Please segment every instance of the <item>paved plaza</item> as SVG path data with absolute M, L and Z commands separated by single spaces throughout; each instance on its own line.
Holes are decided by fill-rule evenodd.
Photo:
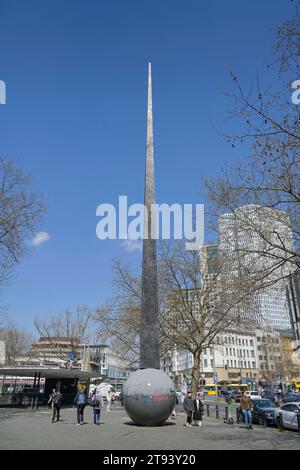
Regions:
M 118 449 L 139 450 L 197 450 L 212 449 L 221 450 L 225 449 L 254 450 L 265 449 L 300 450 L 300 433 L 292 431 L 285 431 L 281 432 L 276 428 L 255 426 L 253 431 L 246 429 L 244 423 L 231 425 L 224 424 L 222 418 L 204 417 L 203 426 L 189 428 L 185 427 L 185 417 L 184 413 L 179 413 L 176 420 L 170 420 L 163 426 L 151 428 L 138 427 L 132 423 L 120 405 L 114 405 L 110 414 L 103 411 L 100 426 L 92 426 L 92 409 L 87 407 L 85 413 L 85 425 L 76 427 L 76 410 L 72 408 L 62 409 L 62 421 L 57 423 L 51 423 L 50 411 L 43 408 L 36 411 L 29 409 L 0 409 L 0 449 L 19 449 L 42 450 L 47 449 L 114 450 Z

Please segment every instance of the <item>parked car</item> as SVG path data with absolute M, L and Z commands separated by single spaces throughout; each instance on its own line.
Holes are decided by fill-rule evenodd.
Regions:
M 262 398 L 259 392 L 257 391 L 251 390 L 253 391 L 247 391 L 246 394 L 251 400 L 254 399 L 262 399 Z
M 264 399 L 268 399 L 274 401 L 275 397 L 275 393 L 272 390 L 266 389 L 261 392 L 261 398 Z
M 300 413 L 300 402 L 293 402 L 282 405 L 275 410 L 274 417 L 275 415 L 275 422 L 279 427 L 280 423 L 279 413 L 283 413 L 282 414 L 283 427 L 286 428 L 291 429 L 298 430 L 298 425 L 297 414 Z
M 296 402 L 300 401 L 300 394 L 288 393 L 283 396 L 282 401 L 284 403 Z
M 255 398 L 252 402 L 252 415 L 253 423 L 263 425 L 265 421 L 267 425 L 275 424 L 275 411 L 279 408 L 274 402 L 268 399 L 259 399 Z

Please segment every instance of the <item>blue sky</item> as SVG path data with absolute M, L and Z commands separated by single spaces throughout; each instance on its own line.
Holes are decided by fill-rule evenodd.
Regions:
M 127 252 L 119 241 L 101 241 L 96 238 L 96 207 L 103 202 L 116 203 L 119 195 L 128 195 L 129 203 L 143 202 L 147 74 L 147 62 L 152 61 L 157 202 L 202 203 L 199 195 L 201 177 L 218 174 L 220 164 L 238 157 L 236 152 L 218 136 L 216 130 L 222 130 L 228 103 L 223 93 L 232 90 L 228 72 L 232 67 L 246 86 L 259 70 L 265 75 L 276 26 L 293 14 L 294 3 L 287 0 L 222 1 L 180 0 L 0 0 L 0 79 L 7 83 L 7 104 L 0 106 L 0 153 L 14 159 L 24 170 L 32 175 L 32 187 L 43 194 L 48 210 L 41 228 L 50 235 L 50 240 L 34 248 L 18 267 L 9 286 L 2 292 L 2 300 L 8 307 L 9 316 L 21 325 L 31 327 L 33 318 L 50 316 L 80 303 L 92 307 L 103 302 L 111 292 L 111 259 L 119 256 L 134 267 L 140 262 L 141 252 Z

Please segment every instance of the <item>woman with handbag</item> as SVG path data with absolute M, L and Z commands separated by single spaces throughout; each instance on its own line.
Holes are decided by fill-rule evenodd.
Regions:
M 203 404 L 200 398 L 200 394 L 198 393 L 196 396 L 195 400 L 194 398 L 194 406 L 193 419 L 196 427 L 197 426 L 202 426 L 203 407 Z
M 101 409 L 103 405 L 103 402 L 101 394 L 97 394 L 96 390 L 94 390 L 91 395 L 89 404 L 93 407 L 93 424 L 96 425 L 100 425 L 100 417 Z

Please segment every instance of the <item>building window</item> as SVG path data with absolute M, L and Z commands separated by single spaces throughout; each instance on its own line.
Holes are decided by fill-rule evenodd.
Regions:
M 207 367 L 208 363 L 207 365 L 207 359 L 204 359 L 204 367 Z
M 211 359 L 211 367 L 213 367 L 214 366 L 213 361 L 213 359 Z
M 256 368 L 256 363 L 254 362 L 252 362 L 252 368 Z
M 250 340 L 250 346 L 253 346 L 254 344 L 253 340 Z

